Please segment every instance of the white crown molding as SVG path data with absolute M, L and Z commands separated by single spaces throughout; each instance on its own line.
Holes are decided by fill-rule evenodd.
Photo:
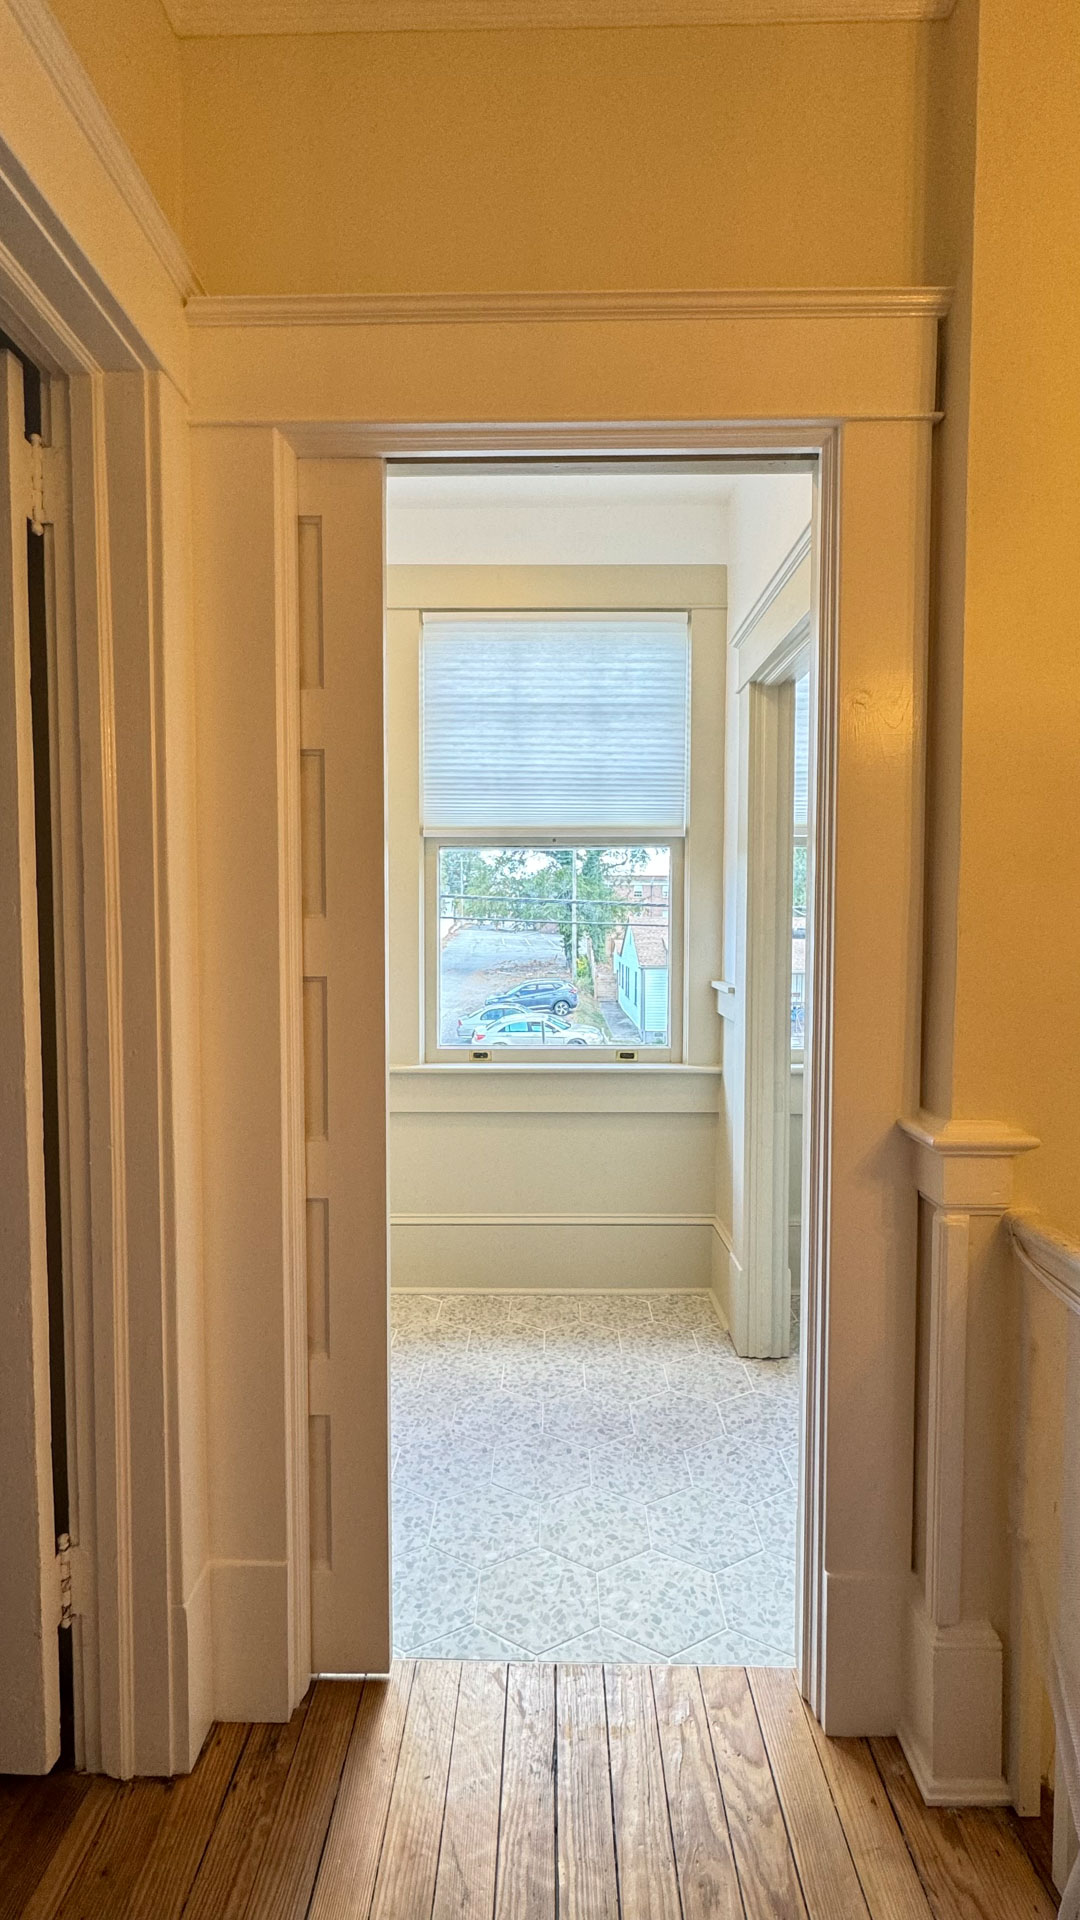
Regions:
M 175 32 L 185 37 L 425 30 L 454 31 L 538 28 L 657 27 L 940 19 L 950 14 L 954 0 L 165 0 L 165 10 Z
M 1036 1214 L 1014 1211 L 1008 1218 L 1009 1230 L 1016 1253 L 1022 1264 L 1074 1313 L 1080 1314 L 1080 1244 L 1042 1223 Z
M 179 239 L 70 44 L 44 0 L 7 0 L 8 7 L 93 151 L 136 220 L 181 297 L 186 300 L 201 292 L 201 285 Z
M 202 328 L 245 327 L 352 327 L 366 325 L 415 325 L 680 321 L 751 318 L 895 319 L 941 317 L 949 310 L 950 292 L 942 288 L 917 287 L 892 289 L 787 289 L 630 292 L 626 291 L 335 295 L 232 295 L 191 297 L 186 309 L 190 324 Z

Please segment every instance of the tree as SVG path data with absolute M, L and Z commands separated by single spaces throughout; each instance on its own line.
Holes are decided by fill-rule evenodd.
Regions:
M 648 864 L 651 849 L 643 847 L 462 848 L 443 848 L 440 869 L 440 916 L 482 925 L 518 927 L 524 929 L 551 928 L 559 933 L 571 972 L 587 937 L 596 955 L 604 955 L 609 935 L 625 926 L 633 905 L 626 888 L 627 877 Z

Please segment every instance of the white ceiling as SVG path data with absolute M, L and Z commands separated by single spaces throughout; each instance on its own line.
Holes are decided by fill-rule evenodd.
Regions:
M 391 471 L 387 483 L 387 556 L 390 564 L 549 565 L 722 564 L 727 560 L 728 509 L 738 478 L 721 473 L 649 473 L 630 469 L 584 472 L 552 472 L 420 474 Z

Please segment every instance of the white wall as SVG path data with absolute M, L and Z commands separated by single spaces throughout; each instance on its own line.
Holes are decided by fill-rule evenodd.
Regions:
M 750 475 L 741 477 L 733 487 L 728 506 L 727 542 L 729 633 L 734 636 L 810 521 L 810 481 L 806 472 Z
M 726 561 L 728 509 L 738 483 L 717 472 L 665 475 L 623 471 L 493 474 L 489 472 L 443 476 L 391 468 L 387 486 L 387 559 L 389 565 L 525 565 L 722 564 Z

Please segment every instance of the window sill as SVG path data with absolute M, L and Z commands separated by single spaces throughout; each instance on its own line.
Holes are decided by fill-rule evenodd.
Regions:
M 389 1071 L 389 1108 L 391 1113 L 564 1112 L 670 1113 L 715 1114 L 718 1110 L 721 1067 L 664 1063 L 568 1063 L 450 1062 L 392 1066 Z

